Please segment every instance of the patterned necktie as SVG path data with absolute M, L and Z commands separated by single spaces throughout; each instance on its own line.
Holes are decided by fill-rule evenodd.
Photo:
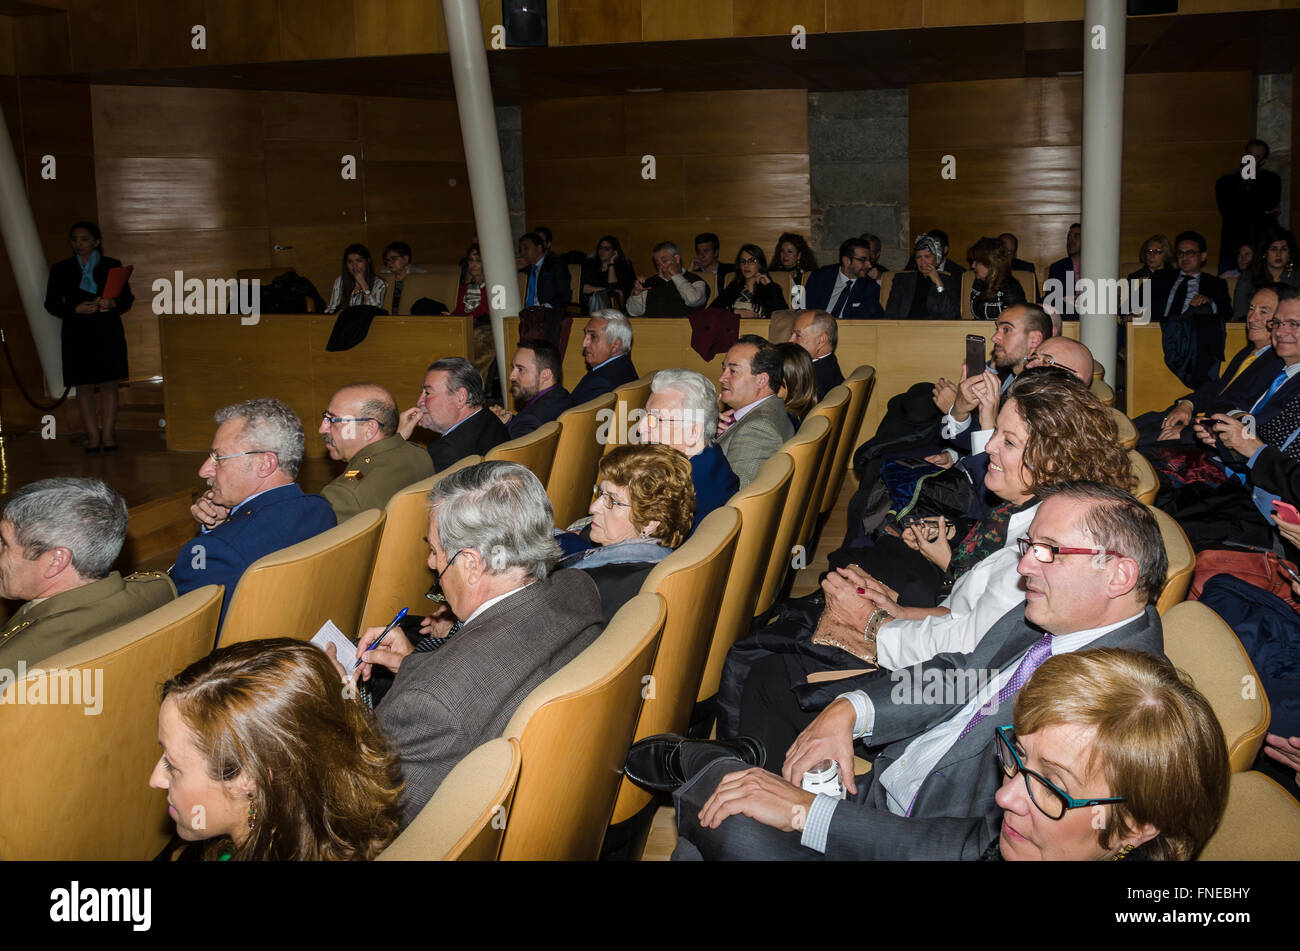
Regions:
M 854 282 L 853 280 L 849 280 L 845 285 L 834 305 L 831 312 L 834 317 L 840 317 L 847 302 Z
M 958 740 L 962 739 L 978 724 L 989 715 L 998 711 L 1004 703 L 1019 691 L 1035 671 L 1051 654 L 1052 635 L 1045 635 L 1030 647 L 1008 681 L 999 692 L 993 703 L 982 706 L 959 735 Z
M 414 653 L 426 653 L 434 651 L 441 647 L 446 641 L 461 630 L 463 623 L 457 620 L 448 631 L 446 635 L 440 638 L 431 635 L 422 637 L 412 648 Z M 373 709 L 375 705 L 369 682 L 360 681 L 357 688 L 358 695 L 362 703 Z

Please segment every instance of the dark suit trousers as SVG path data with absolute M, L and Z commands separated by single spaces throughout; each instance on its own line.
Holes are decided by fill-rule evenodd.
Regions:
M 795 695 L 791 688 L 790 675 L 786 655 L 774 653 L 758 660 L 752 665 L 744 682 L 740 704 L 739 735 L 755 737 L 762 742 L 767 752 L 766 768 L 775 773 L 780 773 L 786 751 L 798 736 L 815 718 L 817 714 L 803 711 L 799 706 Z
M 704 829 L 699 825 L 698 814 L 726 774 L 751 768 L 741 760 L 717 748 L 697 747 L 683 751 L 682 760 L 683 772 L 691 779 L 673 794 L 679 837 L 673 860 L 791 860 L 816 861 L 824 857 L 800 844 L 801 832 L 782 832 L 742 815 L 729 816 L 717 829 Z

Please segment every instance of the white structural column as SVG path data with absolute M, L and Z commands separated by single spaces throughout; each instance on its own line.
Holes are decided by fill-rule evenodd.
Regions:
M 502 317 L 519 314 L 521 303 L 501 156 L 478 0 L 442 0 L 450 57 L 478 237 L 489 298 L 489 309 L 504 400 L 508 393 L 508 364 Z
M 1086 0 L 1084 25 L 1081 225 L 1082 229 L 1081 278 L 1092 283 L 1092 304 L 1081 317 L 1081 339 L 1104 366 L 1107 382 L 1116 385 L 1117 314 L 1109 313 L 1108 294 L 1094 292 L 1109 286 L 1109 281 L 1119 278 L 1119 256 L 1126 37 L 1126 0 Z
M 63 394 L 60 321 L 44 309 L 45 290 L 48 276 L 48 267 L 29 202 L 20 165 L 2 113 L 0 113 L 0 227 L 49 392 L 56 396 Z

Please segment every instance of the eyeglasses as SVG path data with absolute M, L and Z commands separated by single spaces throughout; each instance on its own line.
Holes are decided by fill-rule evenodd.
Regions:
M 214 465 L 218 465 L 223 461 L 232 458 L 248 455 L 264 453 L 268 453 L 279 456 L 277 452 L 272 450 L 252 450 L 236 453 L 224 455 L 219 455 L 215 449 L 208 453 L 208 458 Z
M 373 417 L 334 416 L 327 410 L 322 412 L 322 419 L 332 425 L 345 422 L 378 421 Z
M 1202 252 L 1198 249 L 1179 249 L 1176 253 L 1178 257 L 1192 257 L 1199 256 Z
M 1292 320 L 1278 321 L 1280 320 L 1270 320 L 1265 324 L 1268 330 L 1273 331 L 1280 328 L 1285 330 L 1289 333 L 1295 333 L 1300 332 L 1300 321 Z
M 1163 253 L 1163 249 L 1158 247 L 1154 247 L 1152 248 L 1148 248 L 1143 251 L 1144 256 Z
M 658 411 L 652 410 L 647 410 L 645 416 L 647 423 L 647 427 L 652 430 L 657 428 L 662 423 L 683 423 L 691 421 L 683 417 L 673 417 L 667 416 Z
M 1045 564 L 1050 564 L 1054 562 L 1056 557 L 1062 555 L 1107 555 L 1119 557 L 1125 557 L 1123 553 L 1105 549 L 1062 547 L 1040 542 L 1034 542 L 1027 538 L 1018 538 L 1017 542 L 1021 558 L 1031 550 L 1036 561 Z
M 439 604 L 446 603 L 446 598 L 441 589 L 441 575 L 447 571 L 455 560 L 465 549 L 460 549 L 448 559 L 445 567 L 440 571 L 435 569 L 436 579 L 425 595 L 426 599 Z M 423 540 L 428 543 L 427 535 Z
M 608 244 L 601 244 L 597 246 L 597 250 L 603 250 L 608 251 L 613 250 L 613 246 Z
M 1123 797 L 1075 799 L 1040 775 L 1026 767 L 1015 747 L 1013 726 L 1008 725 L 996 728 L 997 741 L 995 748 L 998 761 L 1005 775 L 1011 779 L 1018 773 L 1023 774 L 1029 798 L 1040 811 L 1050 819 L 1060 820 L 1067 810 L 1105 804 L 1125 802 Z
M 744 265 L 757 264 L 758 262 L 756 258 L 752 257 L 742 258 L 738 259 L 738 264 L 744 266 Z
M 1050 366 L 1059 368 L 1073 374 L 1076 372 L 1071 368 L 1058 362 L 1055 359 L 1050 353 L 1046 354 L 1036 351 L 1029 356 L 1025 363 L 1027 367 L 1035 364 L 1041 366 Z
M 607 508 L 612 510 L 617 507 L 623 507 L 632 508 L 631 503 L 620 501 L 616 499 L 609 493 L 601 490 L 599 486 L 593 486 L 593 492 L 597 500 L 603 502 Z

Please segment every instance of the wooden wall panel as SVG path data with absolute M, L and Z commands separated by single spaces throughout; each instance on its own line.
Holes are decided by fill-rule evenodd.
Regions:
M 137 68 L 140 64 L 137 37 L 137 25 L 138 13 L 136 0 L 69 0 L 68 24 L 70 29 L 72 65 L 80 72 Z
M 69 21 L 67 13 L 53 15 L 15 17 L 15 55 L 17 70 L 24 75 L 51 74 L 72 71 Z
M 206 0 L 136 0 L 139 65 L 153 67 L 181 67 L 208 64 L 213 39 L 207 32 Z M 192 45 L 192 27 L 200 24 L 205 27 L 205 49 L 195 50 Z
M 352 0 L 279 0 L 280 57 L 285 60 L 313 60 L 347 58 L 357 54 Z
M 226 156 L 242 158 L 260 156 L 263 118 L 258 95 L 235 90 L 132 86 L 93 86 L 92 97 L 96 154 L 102 156 L 143 157 L 184 156 L 203 157 Z
M 689 261 L 694 235 L 704 230 L 719 233 L 723 256 L 733 257 L 740 242 L 753 241 L 768 249 L 782 230 L 810 232 L 807 111 L 806 92 L 799 90 L 640 95 L 550 101 L 523 105 L 524 173 L 529 222 L 551 226 L 561 251 L 576 248 L 590 253 L 601 234 L 614 233 L 639 271 L 646 271 L 653 245 L 664 240 L 677 241 Z M 655 156 L 656 178 L 642 179 L 642 157 Z
M 360 137 L 360 104 L 356 97 L 301 93 L 268 91 L 261 93 L 262 134 L 266 139 L 309 140 L 354 140 Z
M 14 18 L 9 16 L 0 16 L 0 75 L 13 75 L 17 72 L 14 42 Z
M 208 0 L 206 12 L 209 57 L 212 63 L 246 63 L 275 61 L 280 58 L 279 5 L 265 0 Z
M 472 231 L 474 216 L 469 186 L 467 165 L 463 162 L 378 162 L 368 161 L 366 165 L 366 222 L 375 224 L 440 222 L 467 225 L 466 235 Z
M 826 0 L 826 29 L 833 32 L 846 31 L 918 28 L 922 25 L 923 0 L 895 0 L 889 3 L 873 3 L 860 0 Z
M 1080 217 L 1081 80 L 1071 77 L 922 85 L 910 87 L 910 212 L 913 234 L 937 225 L 950 232 L 952 256 L 962 261 L 969 246 L 978 237 L 1010 230 L 1020 236 L 1020 258 L 1041 263 L 1063 257 L 1065 230 Z M 1121 261 L 1131 260 L 1139 243 L 1152 233 L 1163 232 L 1170 236 L 1188 227 L 1203 231 L 1215 256 L 1220 223 L 1213 195 L 1214 180 L 1233 166 L 1250 131 L 1251 79 L 1247 72 L 1130 74 L 1126 82 L 1121 239 Z M 1173 105 L 1178 102 L 1196 102 L 1198 122 L 1188 124 Z M 941 160 L 946 154 L 956 158 L 956 180 L 940 178 Z
M 367 148 L 365 155 L 367 161 L 464 161 L 464 150 L 461 138 L 457 106 L 454 101 L 417 100 L 389 98 L 365 98 L 360 101 L 360 117 L 361 136 L 366 140 Z
M 355 0 L 356 56 L 391 56 L 412 54 L 446 52 L 448 47 L 445 26 L 441 4 L 427 0 Z
M 982 0 L 978 3 L 971 3 L 967 0 L 923 0 L 923 27 L 944 27 L 1021 22 L 1024 17 L 1023 0 Z
M 175 228 L 179 221 L 196 230 L 267 226 L 266 182 L 260 157 L 172 158 L 104 158 L 97 161 L 97 180 L 103 230 L 119 232 Z
M 732 36 L 733 0 L 641 0 L 641 40 L 647 42 L 705 39 Z
M 553 11 L 548 4 L 548 22 L 552 45 L 568 46 L 639 41 L 642 22 L 642 0 L 563 0 Z
M 326 226 L 347 224 L 356 227 L 364 223 L 365 209 L 364 183 L 361 179 L 345 180 L 340 175 L 341 164 L 336 156 L 320 159 L 294 155 L 267 155 L 265 162 L 266 198 L 269 221 L 298 226 Z
M 745 0 L 737 4 L 732 16 L 732 36 L 789 35 L 796 24 L 803 26 L 808 33 L 825 32 L 827 16 L 825 0 Z

